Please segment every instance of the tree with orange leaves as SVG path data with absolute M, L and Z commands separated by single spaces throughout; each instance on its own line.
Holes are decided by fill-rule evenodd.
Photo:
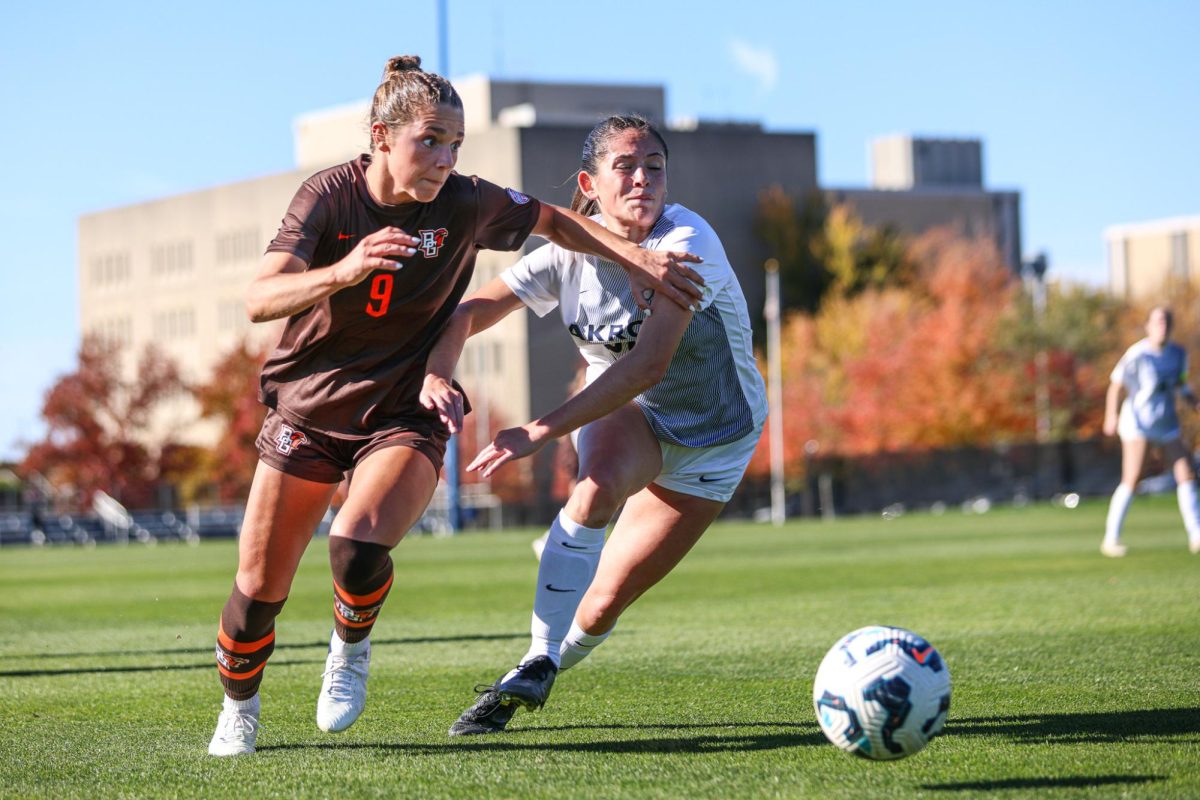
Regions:
M 119 345 L 91 335 L 81 342 L 76 371 L 60 378 L 46 393 L 41 415 L 48 427 L 45 438 L 31 447 L 21 465 L 22 471 L 43 473 L 55 486 L 72 488 L 83 505 L 88 505 L 95 490 L 103 490 L 133 508 L 151 503 L 159 478 L 158 455 L 173 445 L 169 438 L 156 438 L 152 432 L 152 415 L 162 402 L 186 389 L 176 364 L 151 345 L 143 351 L 133 379 L 122 374 Z

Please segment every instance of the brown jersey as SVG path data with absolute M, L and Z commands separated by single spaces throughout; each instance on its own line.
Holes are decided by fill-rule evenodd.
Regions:
M 433 202 L 383 205 L 370 196 L 364 174 L 371 157 L 364 154 L 355 160 L 317 173 L 302 184 L 267 252 L 287 252 L 305 261 L 310 269 L 325 268 L 343 259 L 365 236 L 390 225 L 422 240 L 398 272 L 377 270 L 360 283 L 341 289 L 288 319 L 278 344 L 263 366 L 260 400 L 294 423 L 340 437 L 355 439 L 416 419 L 438 418 L 418 403 L 428 353 L 467 288 L 479 249 L 515 250 L 523 244 L 538 219 L 539 201 L 480 179 L 453 173 Z

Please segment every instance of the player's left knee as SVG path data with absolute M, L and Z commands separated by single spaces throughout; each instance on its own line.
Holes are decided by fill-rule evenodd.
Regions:
M 346 591 L 356 594 L 363 594 L 373 591 L 385 582 L 392 572 L 392 561 L 390 557 L 390 548 L 383 545 L 355 540 L 342 536 L 331 536 L 329 542 L 331 571 L 335 583 Z

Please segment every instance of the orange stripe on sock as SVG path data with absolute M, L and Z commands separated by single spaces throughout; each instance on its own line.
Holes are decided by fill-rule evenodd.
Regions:
M 349 605 L 357 606 L 366 605 L 371 605 L 379 601 L 388 591 L 394 579 L 394 573 L 388 577 L 384 585 L 370 594 L 364 595 L 353 595 L 343 589 L 334 582 L 334 588 L 343 601 Z
M 336 604 L 334 606 L 334 613 L 336 618 L 340 623 L 349 628 L 363 628 L 373 625 L 376 620 L 377 616 L 365 621 L 351 621 L 346 619 L 338 610 Z
M 265 636 L 257 641 L 248 643 L 235 641 L 228 636 L 223 630 L 223 625 L 219 624 L 218 637 L 218 643 L 226 650 L 230 652 L 242 654 L 253 653 L 274 641 L 275 633 L 273 630 Z
M 238 673 L 228 670 L 219 663 L 217 665 L 219 672 L 226 677 L 235 680 L 241 680 L 250 678 L 256 675 L 265 668 L 266 662 L 264 662 L 252 670 L 246 672 Z

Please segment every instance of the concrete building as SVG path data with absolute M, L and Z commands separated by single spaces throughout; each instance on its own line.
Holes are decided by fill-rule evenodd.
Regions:
M 278 337 L 279 323 L 250 326 L 242 306 L 245 290 L 297 187 L 309 174 L 356 156 L 367 147 L 367 102 L 299 116 L 294 128 L 297 170 L 87 215 L 80 220 L 79 245 L 81 330 L 113 338 L 134 355 L 152 341 L 176 359 L 191 380 L 203 381 L 218 358 L 245 336 L 253 343 L 270 344 Z M 464 102 L 467 137 L 457 169 L 561 205 L 569 204 L 583 139 L 596 120 L 610 113 L 636 111 L 659 123 L 665 118 L 664 90 L 659 86 L 547 84 L 471 78 L 455 81 Z M 670 201 L 684 204 L 706 217 L 719 233 L 740 279 L 754 320 L 758 319 L 764 297 L 761 265 L 768 254 L 753 232 L 759 192 L 776 184 L 796 198 L 818 192 L 814 133 L 764 131 L 755 124 L 695 124 L 667 131 L 671 168 Z M 516 425 L 561 403 L 574 374 L 578 356 L 555 318 L 518 314 L 469 342 L 459 375 L 482 418 Z M 976 182 L 928 185 L 947 171 L 921 163 L 913 167 L 909 187 L 893 165 L 887 189 L 834 189 L 830 195 L 853 203 L 869 224 L 891 222 L 911 231 L 962 219 L 965 230 L 994 232 L 1019 254 L 1019 221 L 1015 193 L 1008 207 Z M 196 421 L 196 409 L 183 397 L 155 422 L 181 440 L 204 445 L 216 431 Z M 478 260 L 474 286 L 487 282 L 521 254 L 484 252 Z M 482 442 L 464 444 L 471 454 Z
M 1116 296 L 1132 300 L 1157 299 L 1173 284 L 1200 284 L 1200 216 L 1187 216 L 1109 227 L 1104 232 L 1110 290 Z
M 133 357 L 152 341 L 180 363 L 189 379 L 203 381 L 220 356 L 245 336 L 253 343 L 273 344 L 280 324 L 249 325 L 243 306 L 244 292 L 297 187 L 309 174 L 356 156 L 368 145 L 366 102 L 298 117 L 295 127 L 297 170 L 82 216 L 79 225 L 81 331 L 107 336 L 126 346 L 127 369 L 134 369 Z M 570 200 L 583 139 L 597 119 L 615 111 L 636 111 L 660 123 L 666 114 L 662 87 L 531 84 L 470 78 L 455 83 L 465 101 L 467 138 L 457 169 L 565 206 Z M 758 191 L 775 182 L 802 196 L 817 189 L 815 138 L 812 133 L 766 133 L 756 126 L 701 125 L 668 134 L 672 170 L 671 197 L 704 215 L 720 233 L 756 314 L 763 301 L 761 265 L 767 254 L 752 233 Z M 575 373 L 576 351 L 555 320 L 520 314 L 470 341 L 459 374 L 482 416 L 514 425 L 552 408 L 562 400 Z M 213 440 L 213 427 L 196 422 L 197 408 L 182 397 L 155 420 L 158 431 L 198 445 Z M 478 260 L 474 285 L 485 283 L 517 259 L 521 254 L 484 252 Z M 535 248 L 541 240 L 531 240 L 524 250 Z
M 868 226 L 892 225 L 904 233 L 917 234 L 934 227 L 949 226 L 967 236 L 991 239 L 1009 267 L 1019 274 L 1022 260 L 1019 192 L 988 190 L 984 188 L 982 142 L 977 139 L 939 139 L 894 135 L 875 139 L 871 146 L 871 183 L 869 188 L 827 188 L 824 193 L 829 203 L 848 203 Z

